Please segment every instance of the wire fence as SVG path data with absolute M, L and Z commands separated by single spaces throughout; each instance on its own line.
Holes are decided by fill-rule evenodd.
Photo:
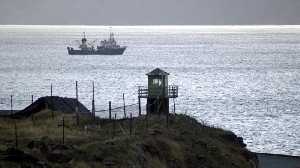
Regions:
M 93 94 L 93 106 L 91 112 L 82 113 L 76 110 L 77 111 L 71 114 L 57 114 L 53 115 L 53 108 L 52 110 L 52 114 L 45 118 L 39 116 L 39 114 L 31 114 L 31 118 L 28 118 L 19 122 L 17 119 L 4 118 L 0 118 L 1 122 L 7 122 L 7 124 L 0 124 L 0 147 L 14 146 L 18 148 L 29 148 L 33 142 L 43 143 L 49 141 L 54 141 L 56 144 L 59 140 L 63 144 L 71 144 L 100 141 L 105 141 L 118 138 L 125 139 L 129 139 L 130 145 L 135 146 L 136 150 L 143 151 L 131 140 L 131 136 L 136 133 L 144 132 L 148 132 L 149 127 L 155 125 L 158 120 L 165 120 L 166 127 L 169 127 L 169 113 L 165 115 L 149 115 L 148 111 L 149 107 L 158 105 L 159 95 L 152 104 L 142 105 L 140 97 L 138 103 L 129 104 L 125 105 L 125 99 L 123 93 L 123 105 L 119 106 L 113 105 L 111 101 L 108 102 L 108 107 L 104 110 L 99 110 L 95 109 L 94 98 Z M 37 99 L 32 96 L 25 99 L 17 96 L 9 96 L 0 97 L 0 115 L 10 115 L 18 111 L 13 107 L 21 107 L 25 108 L 32 104 Z M 173 101 L 174 105 L 171 109 L 170 114 L 175 113 L 175 101 Z M 142 152 L 141 156 L 146 160 L 149 165 L 152 165 Z M 78 101 L 77 83 L 76 81 L 76 98 Z M 51 97 L 52 95 L 52 84 L 51 86 Z M 57 116 L 62 116 L 62 118 L 57 118 Z M 48 106 L 51 108 L 52 105 Z
M 45 153 L 63 145 L 68 145 L 75 149 L 79 147 L 78 144 L 97 143 L 101 143 L 113 140 L 125 140 L 125 145 L 131 149 L 128 155 L 132 155 L 130 160 L 134 162 L 129 164 L 133 166 L 135 162 L 139 162 L 139 158 L 146 161 L 141 164 L 146 165 L 153 166 L 142 147 L 136 144 L 133 136 L 139 136 L 143 132 L 148 133 L 148 126 L 154 124 L 156 119 L 152 117 L 143 116 L 133 121 L 132 115 L 131 113 L 129 118 L 119 120 L 115 119 L 109 122 L 100 120 L 95 121 L 92 125 L 80 125 L 80 127 L 74 127 L 74 117 L 70 116 L 66 116 L 57 122 L 52 123 L 52 127 L 48 125 L 47 129 L 40 130 L 33 128 L 37 126 L 37 120 L 35 125 L 24 127 L 24 123 L 5 125 L 0 125 L 0 147 L 14 147 L 22 149 L 32 149 L 34 148 Z M 135 154 L 131 152 L 136 151 Z M 136 157 L 136 155 L 140 156 Z
M 14 146 L 18 148 L 29 148 L 30 144 L 34 142 L 36 143 L 50 141 L 57 142 L 63 144 L 72 144 L 88 142 L 103 141 L 114 139 L 129 139 L 132 144 L 131 139 L 132 135 L 138 132 L 138 134 L 142 132 L 148 132 L 150 127 L 156 124 L 158 120 L 165 120 L 165 122 L 169 124 L 169 115 L 143 115 L 137 118 L 133 117 L 133 113 L 128 113 L 128 117 L 120 119 L 117 119 L 118 112 L 116 112 L 111 120 L 105 119 L 95 118 L 90 115 L 88 116 L 80 116 L 78 126 L 76 123 L 76 117 L 73 115 L 63 115 L 59 118 L 45 120 L 45 118 L 36 118 L 32 121 L 27 119 L 21 121 L 16 119 L 0 118 L 2 124 L 0 124 L 0 146 Z M 129 105 L 128 107 L 136 108 L 137 104 L 133 105 Z M 120 110 L 120 107 L 113 110 Z M 48 111 L 49 117 L 50 115 L 50 111 Z M 168 124 L 165 125 L 168 127 Z
M 85 82 L 81 85 L 78 86 L 78 82 L 76 80 L 75 85 L 70 83 L 65 83 L 58 85 L 53 86 L 52 84 L 43 87 L 43 89 L 38 89 L 38 91 L 33 91 L 32 90 L 33 95 L 28 95 L 31 91 L 25 91 L 26 95 L 20 94 L 14 94 L 10 95 L 6 94 L 0 94 L 0 115 L 10 115 L 18 112 L 26 108 L 34 103 L 38 99 L 42 97 L 49 96 L 54 96 L 53 92 L 57 93 L 62 94 L 62 90 L 65 90 L 71 88 L 75 89 L 74 95 L 70 97 L 70 91 L 65 91 L 68 92 L 67 97 L 74 98 L 75 95 L 77 100 L 80 101 L 82 100 L 77 99 L 82 96 L 83 103 L 84 105 L 91 104 L 86 102 L 92 102 L 91 114 L 92 113 L 102 118 L 110 118 L 116 114 L 118 119 L 123 118 L 128 118 L 128 114 L 132 113 L 134 117 L 144 114 L 146 114 L 149 107 L 154 106 L 157 101 L 161 95 L 162 91 L 160 93 L 155 100 L 155 101 L 148 105 L 144 102 L 141 103 L 140 97 L 138 103 L 132 103 L 132 96 L 129 98 L 132 104 L 125 105 L 125 97 L 123 92 L 123 102 L 121 96 L 113 100 L 118 100 L 113 102 L 109 106 L 103 105 L 105 100 L 95 102 L 95 96 L 99 98 L 99 94 L 95 94 L 94 82 L 92 82 L 92 94 L 84 92 L 81 92 L 80 96 L 78 90 L 80 90 L 79 86 L 86 88 L 91 84 Z M 169 108 L 175 113 L 175 101 L 174 103 L 174 108 Z M 119 105 L 122 101 L 123 105 Z M 67 96 L 65 95 L 59 95 L 62 96 Z
M 15 112 L 20 111 L 20 110 L 25 108 L 32 103 L 31 96 L 26 99 L 24 98 L 26 97 L 21 96 L 5 95 L 1 95 L 4 96 L 0 98 L 0 115 L 3 115 L 2 112 L 7 111 L 11 111 Z
M 95 115 L 101 118 L 111 118 L 111 117 L 116 115 L 117 117 L 117 119 L 128 118 L 129 118 L 129 114 L 132 113 L 133 117 L 135 117 L 139 116 L 139 103 L 135 103 L 137 104 L 132 104 L 118 107 L 114 107 L 110 109 L 109 108 L 106 110 L 95 111 L 96 114 Z M 146 114 L 146 107 L 142 108 L 141 109 L 141 115 Z
M 43 118 L 35 117 L 32 113 L 31 120 L 31 124 L 16 124 L 12 125 L 11 123 L 6 125 L 0 124 L 0 148 L 10 146 L 14 146 L 17 148 L 30 148 L 28 149 L 36 148 L 40 150 L 46 150 L 50 151 L 53 149 L 43 149 L 46 148 L 52 148 L 60 144 L 70 145 L 75 148 L 74 144 L 87 143 L 98 143 L 105 142 L 109 140 L 120 139 L 126 140 L 127 145 L 137 152 L 134 154 L 129 153 L 129 154 L 133 160 L 140 161 L 136 158 L 140 158 L 143 160 L 143 165 L 147 165 L 150 167 L 155 167 L 148 158 L 141 146 L 138 146 L 132 138 L 132 136 L 139 136 L 143 132 L 147 134 L 150 132 L 149 128 L 154 128 L 158 120 L 166 120 L 159 123 L 166 123 L 165 127 L 169 128 L 170 113 L 166 113 L 166 115 L 149 115 L 147 109 L 152 106 L 156 105 L 157 98 L 154 103 L 144 106 L 141 105 L 141 100 L 139 99 L 138 103 L 125 105 L 125 101 L 123 98 L 123 106 L 113 107 L 111 102 L 109 102 L 108 109 L 96 111 L 94 107 L 93 107 L 91 112 L 87 113 L 75 113 L 67 115 L 62 115 L 62 119 L 56 120 L 53 116 L 53 109 L 52 112 L 52 120 L 55 121 L 51 123 L 50 114 L 47 119 L 50 120 L 50 124 Z M 174 108 L 171 108 L 170 114 L 175 113 L 175 102 L 173 98 Z M 12 121 L 13 122 L 18 123 L 14 119 L 4 118 Z M 131 166 L 135 167 L 133 162 L 129 162 Z M 33 104 L 33 98 L 29 103 Z M 11 114 L 13 108 L 11 106 Z M 154 134 L 156 130 L 152 130 Z M 160 127 L 160 125 L 155 127 Z
M 29 106 L 32 102 L 32 96 L 34 101 L 42 97 L 51 96 L 57 96 L 61 97 L 74 98 L 81 102 L 84 106 L 91 110 L 92 102 L 93 100 L 95 103 L 95 108 L 99 110 L 105 108 L 105 104 L 111 99 L 114 103 L 120 105 L 122 101 L 122 97 L 119 91 L 114 92 L 110 92 L 109 91 L 110 95 L 103 95 L 104 90 L 108 90 L 106 89 L 99 88 L 99 84 L 97 85 L 99 89 L 95 89 L 94 82 L 90 81 L 83 81 L 80 83 L 76 82 L 72 83 L 60 83 L 55 85 L 49 84 L 41 86 L 42 88 L 30 88 L 22 89 L 22 91 L 13 91 L 15 90 L 5 92 L 0 90 L 0 115 L 6 111 L 11 111 L 16 112 L 24 109 Z M 134 94 L 130 90 L 130 94 L 127 98 L 126 103 L 134 104 L 135 98 Z M 124 100 L 124 92 L 123 94 L 123 102 Z M 31 91 L 30 89 L 35 89 Z

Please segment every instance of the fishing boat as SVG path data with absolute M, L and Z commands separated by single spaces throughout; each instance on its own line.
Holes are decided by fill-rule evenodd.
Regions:
M 108 40 L 104 39 L 106 40 L 101 41 L 100 46 L 98 46 L 95 48 L 94 49 L 93 43 L 97 41 L 95 40 L 89 44 L 87 38 L 85 37 L 85 33 L 84 31 L 84 36 L 81 40 L 81 44 L 79 41 L 77 41 L 79 46 L 77 50 L 71 47 L 67 47 L 68 53 L 70 55 L 122 55 L 127 47 L 128 46 L 122 46 L 118 45 L 114 38 L 114 34 L 110 32 L 110 36 Z

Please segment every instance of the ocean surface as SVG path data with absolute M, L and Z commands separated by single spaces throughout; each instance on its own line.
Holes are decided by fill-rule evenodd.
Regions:
M 176 113 L 186 113 L 196 118 L 203 123 L 232 131 L 239 136 L 243 137 L 248 149 L 257 152 L 262 152 L 300 156 L 300 26 L 115 26 L 111 27 L 107 26 L 18 26 L 2 25 L 0 29 L 0 110 L 10 110 L 10 96 L 13 96 L 13 109 L 17 110 L 25 108 L 31 103 L 31 94 L 36 99 L 42 96 L 50 96 L 52 84 L 54 96 L 71 97 L 76 97 L 76 89 L 75 82 L 78 81 L 79 95 L 79 100 L 91 110 L 92 92 L 92 85 L 94 81 L 96 110 L 108 109 L 108 102 L 111 101 L 113 107 L 123 106 L 123 92 L 126 104 L 133 104 L 138 102 L 137 93 L 138 86 L 147 86 L 146 74 L 156 68 L 160 68 L 169 73 L 169 84 L 179 85 L 179 97 L 175 99 L 176 107 Z M 114 32 L 116 40 L 122 45 L 128 46 L 122 56 L 72 56 L 67 54 L 67 46 L 77 48 L 76 40 L 81 40 L 84 30 L 87 38 L 90 42 L 99 39 L 92 45 L 97 46 L 101 40 L 109 37 L 110 31 Z M 170 109 L 175 101 L 170 100 Z

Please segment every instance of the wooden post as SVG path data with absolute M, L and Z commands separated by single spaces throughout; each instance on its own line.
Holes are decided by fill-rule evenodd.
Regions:
M 92 112 L 94 119 L 95 117 L 95 101 L 94 88 L 94 80 L 93 83 L 93 93 L 92 106 Z
M 111 119 L 111 101 L 109 101 L 109 122 Z
M 92 100 L 92 113 L 94 119 L 95 117 L 95 113 L 94 100 Z
M 17 131 L 17 125 L 15 123 L 15 147 L 18 148 L 18 144 Z
M 116 116 L 117 114 L 115 112 L 115 118 L 113 128 L 113 140 L 115 135 L 115 130 L 116 120 Z
M 33 95 L 31 95 L 31 119 L 33 123 Z
M 53 96 L 52 92 L 53 94 L 52 85 L 51 83 L 51 106 L 52 116 L 52 120 L 54 118 L 53 109 Z
M 76 110 L 75 108 L 76 112 L 76 124 L 78 127 L 79 123 L 78 112 L 78 85 L 76 80 Z
M 64 120 L 64 116 L 63 119 L 63 143 L 64 145 L 64 141 L 65 137 L 64 139 L 65 135 L 64 137 L 65 134 L 64 131 L 65 125 Z
M 64 127 L 63 128 L 63 143 L 64 145 L 65 137 L 65 133 L 64 129 L 66 125 L 65 126 L 64 118 L 63 116 L 63 120 L 62 124 L 57 125 L 60 126 Z
M 94 99 L 94 80 L 93 82 L 93 101 Z
M 130 139 L 132 135 L 132 113 L 130 113 Z
M 76 80 L 76 98 L 78 101 L 78 84 Z
M 146 114 L 147 116 L 149 112 L 150 114 L 150 106 L 147 102 L 146 107 Z
M 138 98 L 139 108 L 139 116 L 141 116 L 141 102 L 140 98 Z
M 163 82 L 162 80 L 163 87 L 162 92 L 163 90 L 162 97 L 162 101 L 161 99 L 162 103 L 162 108 L 161 112 L 163 113 L 167 112 L 165 110 L 165 76 L 162 76 L 162 78 Z M 160 108 L 160 107 L 161 106 L 157 107 Z
M 174 107 L 174 114 L 176 114 L 175 111 L 176 107 L 175 109 L 175 99 L 173 97 Z
M 78 111 L 76 114 L 76 126 L 80 125 L 79 124 L 79 120 Z
M 123 98 L 124 112 L 124 118 L 126 118 L 126 112 L 125 101 L 125 97 L 123 92 Z
M 146 131 L 148 131 L 148 113 L 146 116 Z
M 12 105 L 13 107 L 12 103 L 13 105 L 12 94 L 11 97 L 11 116 L 12 114 L 13 108 Z

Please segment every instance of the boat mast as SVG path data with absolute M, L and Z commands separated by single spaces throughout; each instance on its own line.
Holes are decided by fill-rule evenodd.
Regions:
M 110 31 L 110 37 L 109 41 L 111 42 L 114 41 L 114 36 L 113 38 L 114 34 L 112 32 L 112 27 L 111 26 L 109 27 Z
M 110 40 L 108 41 L 111 41 L 111 28 L 113 27 L 109 27 L 110 33 Z
M 84 34 L 84 38 L 82 39 L 82 43 L 79 48 L 83 48 L 81 49 L 86 48 L 87 48 L 87 43 L 86 45 L 87 39 L 85 37 L 85 31 L 82 33 Z

